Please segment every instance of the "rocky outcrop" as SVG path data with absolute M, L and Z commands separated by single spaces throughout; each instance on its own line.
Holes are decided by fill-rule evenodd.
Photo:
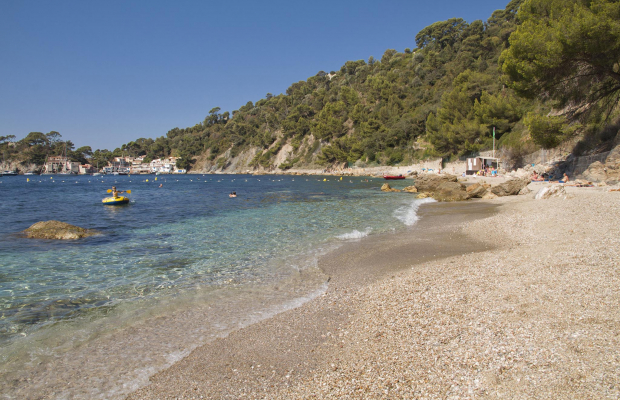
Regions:
M 59 221 L 52 220 L 48 221 L 44 221 L 38 222 L 21 232 L 24 235 L 29 238 L 40 239 L 46 239 L 69 240 L 78 239 L 100 234 L 99 231 L 83 228 Z
M 483 185 L 479 183 L 474 183 L 474 184 L 467 186 L 466 190 L 469 195 L 470 198 L 481 198 L 486 194 L 487 190 L 490 185 Z
M 386 183 L 382 185 L 381 190 L 381 191 L 388 192 L 400 192 L 400 190 L 398 189 L 391 188 L 389 184 Z
M 512 179 L 507 181 L 491 187 L 490 190 L 492 193 L 499 197 L 505 196 L 516 195 L 525 187 L 530 183 L 530 179 Z
M 498 197 L 498 196 L 491 192 L 492 191 L 487 191 L 483 197 L 481 198 L 484 199 L 494 199 Z
M 403 189 L 404 192 L 415 193 L 419 192 L 415 186 L 408 186 Z
M 559 184 L 549 186 L 545 187 L 539 190 L 535 196 L 535 199 L 546 199 L 554 197 L 562 197 L 567 195 L 566 191 L 563 185 Z
M 432 197 L 436 200 L 441 201 L 460 201 L 467 200 L 470 196 L 466 189 L 465 185 L 461 183 L 457 182 L 452 182 L 448 181 L 440 184 L 433 193 Z
M 589 181 L 602 182 L 607 180 L 607 168 L 602 162 L 597 161 L 589 165 L 587 170 L 582 173 L 582 176 Z
M 437 174 L 420 174 L 415 179 L 415 186 L 419 192 L 435 192 L 440 185 L 447 182 L 458 182 L 458 178 L 454 175 L 444 174 L 441 175 Z

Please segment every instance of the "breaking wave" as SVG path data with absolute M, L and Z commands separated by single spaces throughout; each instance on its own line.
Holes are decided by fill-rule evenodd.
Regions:
M 411 202 L 411 204 L 397 208 L 394 212 L 394 217 L 401 221 L 407 226 L 411 226 L 415 224 L 419 219 L 417 212 L 420 206 L 420 205 L 435 202 L 436 200 L 429 198 L 422 199 L 416 199 Z

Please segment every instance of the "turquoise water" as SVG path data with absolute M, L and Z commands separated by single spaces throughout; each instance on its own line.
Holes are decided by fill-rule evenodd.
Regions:
M 87 343 L 106 334 L 159 316 L 200 309 L 211 310 L 201 324 L 191 323 L 192 336 L 172 330 L 167 335 L 185 337 L 174 355 L 161 353 L 164 367 L 210 337 L 299 304 L 325 290 L 326 278 L 317 267 L 317 258 L 347 241 L 404 228 L 415 223 L 417 207 L 423 202 L 407 194 L 390 194 L 379 192 L 383 180 L 354 177 L 294 177 L 230 175 L 138 176 L 57 176 L 0 177 L 0 356 L 6 368 L 0 372 L 10 375 L 23 359 L 44 353 L 56 357 L 68 347 L 66 341 Z M 101 235 L 75 241 L 31 240 L 15 234 L 38 221 L 52 219 L 99 230 Z M 125 206 L 104 206 L 100 201 L 113 184 L 121 190 L 131 189 L 130 204 Z M 112 391 L 97 395 L 90 391 L 89 396 L 108 398 Z M 228 198 L 231 191 L 237 191 L 238 197 Z M 138 364 L 126 366 L 134 370 L 141 368 Z

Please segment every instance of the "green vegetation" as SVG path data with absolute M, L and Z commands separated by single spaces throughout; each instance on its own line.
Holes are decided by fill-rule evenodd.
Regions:
M 251 101 L 231 113 L 213 107 L 202 122 L 184 129 L 175 128 L 157 139 L 136 139 L 111 152 L 106 150 L 73 149 L 73 144 L 38 133 L 31 133 L 17 144 L 31 162 L 40 163 L 44 154 L 59 154 L 59 144 L 68 144 L 73 159 L 91 157 L 93 163 L 121 155 L 146 156 L 147 161 L 158 157 L 177 156 L 179 168 L 190 169 L 197 158 L 220 169 L 230 165 L 230 159 L 246 151 L 252 151 L 250 167 L 285 169 L 336 164 L 377 164 L 394 165 L 427 157 L 463 157 L 491 148 L 493 128 L 499 144 L 516 159 L 526 152 L 540 147 L 551 148 L 572 136 L 578 127 L 594 132 L 599 131 L 617 114 L 620 97 L 620 2 L 613 0 L 511 0 L 504 10 L 496 10 L 486 22 L 480 20 L 469 23 L 459 18 L 437 22 L 421 30 L 415 37 L 416 48 L 399 52 L 389 48 L 379 59 L 348 61 L 336 72 L 320 72 L 304 81 L 295 82 L 282 94 L 275 96 L 270 93 L 255 103 Z M 283 149 L 289 150 L 285 161 L 275 165 L 276 156 Z M 563 116 L 548 117 L 551 110 L 563 110 Z M 7 138 L 0 138 L 0 149 L 6 149 Z
M 86 163 L 92 158 L 94 154 L 90 146 L 85 146 L 75 149 L 75 145 L 70 141 L 65 141 L 61 140 L 62 135 L 54 130 L 46 134 L 39 132 L 31 132 L 23 139 L 16 141 L 16 135 L 0 136 L 0 153 L 4 161 L 18 160 L 23 163 L 30 163 L 38 165 L 44 165 L 47 156 L 55 156 L 66 155 L 72 161 Z

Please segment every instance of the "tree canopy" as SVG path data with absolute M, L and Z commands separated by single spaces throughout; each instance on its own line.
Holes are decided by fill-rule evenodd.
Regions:
M 502 53 L 502 68 L 506 75 L 509 86 L 521 95 L 533 98 L 543 95 L 558 101 L 560 107 L 571 106 L 574 113 L 580 114 L 586 111 L 602 112 L 609 115 L 620 99 L 620 2 L 616 0 L 524 0 L 518 12 L 519 27 L 510 37 L 510 46 Z

